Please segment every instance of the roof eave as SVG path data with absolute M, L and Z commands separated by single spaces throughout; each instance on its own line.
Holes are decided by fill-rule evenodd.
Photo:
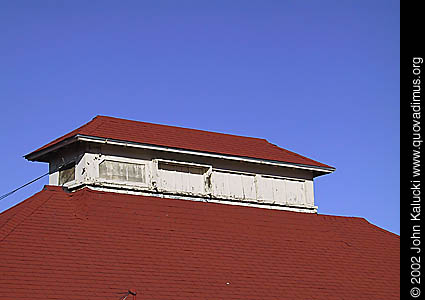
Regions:
M 74 135 L 50 146 L 39 150 L 36 150 L 23 156 L 26 159 L 30 161 L 36 161 L 47 162 L 49 161 L 44 158 L 44 156 L 50 153 L 63 147 L 78 141 L 78 135 Z
M 242 161 L 247 162 L 264 164 L 308 170 L 313 171 L 314 177 L 331 173 L 335 171 L 335 168 L 331 167 L 326 167 L 293 163 L 262 159 L 256 158 L 214 153 L 183 149 L 157 145 L 146 144 L 128 141 L 119 140 L 86 135 L 77 134 L 44 149 L 35 151 L 24 156 L 27 160 L 34 161 L 45 161 L 44 156 L 51 152 L 70 144 L 79 141 L 105 144 L 123 146 L 147 149 L 193 155 L 200 155 L 210 157 Z

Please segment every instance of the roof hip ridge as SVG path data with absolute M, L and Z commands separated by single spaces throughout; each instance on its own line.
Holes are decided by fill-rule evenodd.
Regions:
M 50 193 L 45 199 L 41 196 L 52 191 L 47 189 L 43 188 L 44 189 L 27 199 L 32 201 L 28 203 L 21 202 L 22 205 L 21 210 L 18 211 L 5 222 L 0 228 L 0 243 L 4 241 L 11 233 L 29 217 L 32 215 L 41 207 L 48 201 L 52 198 L 53 194 Z M 10 209 L 17 208 L 17 206 L 14 206 Z M 2 212 L 4 213 L 8 211 Z

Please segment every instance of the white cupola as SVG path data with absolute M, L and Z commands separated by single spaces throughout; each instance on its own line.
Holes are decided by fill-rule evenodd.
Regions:
M 313 178 L 333 172 L 334 168 L 281 148 L 262 139 L 246 137 L 133 121 L 101 116 L 97 116 L 90 122 L 60 138 L 25 156 L 27 160 L 49 162 L 49 184 L 63 186 L 71 192 L 86 187 L 99 190 L 148 195 L 160 197 L 214 202 L 307 212 L 318 212 L 314 202 Z

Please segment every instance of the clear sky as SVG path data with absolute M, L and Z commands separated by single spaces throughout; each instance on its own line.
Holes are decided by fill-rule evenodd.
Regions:
M 46 172 L 47 164 L 27 162 L 23 155 L 87 122 L 98 114 L 213 131 L 266 138 L 272 143 L 336 167 L 335 173 L 316 178 L 315 199 L 320 213 L 327 214 L 364 217 L 371 222 L 392 232 L 399 233 L 399 90 L 399 1 L 382 0 L 332 1 L 255 1 L 162 1 L 25 1 L 0 1 L 0 24 L 1 174 L 0 195 Z M 0 212 L 42 189 L 47 182 L 46 178 L 0 201 Z

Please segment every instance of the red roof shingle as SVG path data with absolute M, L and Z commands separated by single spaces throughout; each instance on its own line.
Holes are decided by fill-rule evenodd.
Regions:
M 341 217 L 292 212 L 219 204 L 92 191 L 88 188 L 68 194 L 59 187 L 46 186 L 44 190 L 0 215 L 0 299 L 84 299 L 117 300 L 128 288 L 138 289 L 137 299 L 303 299 L 399 299 L 399 236 L 373 226 L 362 218 Z
M 112 139 L 159 146 L 203 152 L 275 161 L 326 168 L 333 168 L 325 164 L 313 160 L 282 148 L 270 143 L 264 139 L 232 135 L 164 125 L 148 123 L 103 116 L 97 116 L 88 123 L 32 152 L 25 157 L 27 157 L 67 139 L 75 136 L 79 134 L 88 136 Z

